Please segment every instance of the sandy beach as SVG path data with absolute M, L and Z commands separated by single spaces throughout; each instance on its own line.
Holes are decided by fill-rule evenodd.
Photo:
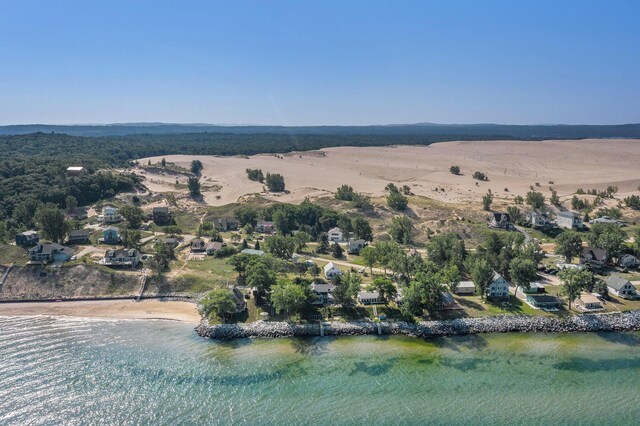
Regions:
M 0 304 L 0 316 L 27 316 L 40 315 L 63 316 L 94 318 L 127 319 L 159 319 L 179 321 L 195 324 L 200 323 L 200 316 L 197 311 L 195 304 L 187 302 L 173 301 L 145 300 L 137 303 L 131 300 L 109 300 L 107 301 L 85 301 L 14 303 L 6 303 Z

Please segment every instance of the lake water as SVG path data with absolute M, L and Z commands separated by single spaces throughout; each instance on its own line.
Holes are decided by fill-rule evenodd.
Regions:
M 0 425 L 60 424 L 255 424 L 272 425 L 343 424 L 467 424 L 543 424 L 640 424 L 640 334 L 505 334 L 420 340 L 403 337 L 367 338 L 244 340 L 222 343 L 202 339 L 193 333 L 193 326 L 165 321 L 114 321 L 40 317 L 18 318 L 0 317 Z

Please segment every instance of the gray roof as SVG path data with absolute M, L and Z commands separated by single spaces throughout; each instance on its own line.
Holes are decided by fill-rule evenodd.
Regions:
M 107 250 L 105 253 L 105 258 L 112 257 L 136 257 L 140 254 L 139 253 L 137 249 L 118 249 L 114 250 Z
M 331 292 L 335 289 L 335 285 L 331 284 L 323 283 L 313 283 L 311 287 L 312 289 L 313 290 L 317 292 L 322 294 Z
M 475 289 L 475 286 L 473 282 L 471 281 L 462 281 L 458 284 L 458 288 L 471 288 Z
M 572 219 L 578 215 L 575 212 L 571 211 L 560 211 L 559 213 L 558 211 L 558 216 Z
M 223 246 L 221 242 L 210 242 L 209 244 L 208 242 L 206 249 L 209 250 L 218 250 L 222 249 Z
M 119 228 L 118 228 L 114 226 L 109 226 L 105 228 L 104 231 L 113 230 L 117 231 L 118 232 L 119 232 Z
M 375 291 L 371 292 L 365 291 L 362 291 L 358 292 L 358 298 L 365 299 L 375 299 L 379 298 L 379 292 Z
M 605 261 L 607 257 L 607 251 L 603 249 L 587 247 L 583 247 L 580 256 L 583 258 L 600 261 Z
M 69 237 L 79 237 L 88 236 L 90 233 L 90 231 L 86 229 L 81 229 L 79 230 L 73 230 L 69 232 Z
M 16 235 L 29 236 L 37 236 L 37 232 L 33 230 L 27 230 L 29 231 L 25 231 L 18 234 Z
M 254 255 L 264 255 L 265 253 L 264 251 L 260 250 L 251 249 L 247 248 L 242 250 L 241 253 L 245 254 Z
M 169 208 L 167 207 L 153 207 L 152 212 L 155 213 L 167 213 L 169 212 Z
M 552 295 L 528 295 L 527 297 L 533 300 L 537 303 L 561 303 L 561 301 L 556 297 Z
M 613 276 L 608 277 L 606 281 L 607 286 L 608 286 L 616 290 L 621 290 L 628 282 L 630 285 L 630 282 L 622 277 L 613 275 Z
M 36 254 L 51 254 L 55 252 L 68 252 L 71 250 L 66 247 L 56 243 L 45 243 L 43 244 L 39 244 L 29 250 L 29 253 Z

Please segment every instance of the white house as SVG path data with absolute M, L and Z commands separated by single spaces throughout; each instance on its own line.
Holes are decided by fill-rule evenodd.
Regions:
M 380 298 L 379 292 L 375 291 L 370 292 L 366 291 L 360 291 L 357 295 L 357 301 L 362 304 L 376 304 L 381 303 Z
M 118 208 L 107 206 L 102 208 L 102 214 L 98 216 L 99 221 L 105 224 L 121 222 L 122 218 L 118 213 Z
M 330 279 L 334 277 L 342 275 L 342 271 L 332 262 L 330 262 L 324 266 L 324 274 L 326 278 Z
M 624 299 L 630 299 L 632 300 L 638 298 L 638 293 L 636 288 L 627 280 L 619 276 L 611 276 L 607 278 L 606 282 L 608 289 L 608 291 Z
M 458 285 L 456 289 L 455 294 L 460 295 L 474 295 L 476 289 L 474 283 L 471 281 L 461 281 Z
M 110 266 L 124 266 L 133 268 L 137 267 L 140 262 L 141 258 L 140 252 L 136 249 L 119 249 L 117 250 L 107 250 L 103 258 L 99 262 L 99 264 Z
M 548 227 L 552 225 L 552 223 L 546 214 L 542 212 L 538 211 L 533 211 L 529 213 L 528 218 L 530 223 L 533 228 L 544 228 Z
M 343 233 L 341 229 L 337 227 L 334 227 L 328 231 L 328 240 L 331 242 L 338 242 L 338 243 L 343 241 Z
M 348 244 L 348 253 L 351 254 L 359 254 L 362 249 L 366 246 L 366 241 L 362 239 L 351 239 Z
M 322 305 L 333 302 L 333 298 L 332 293 L 335 288 L 335 284 L 319 283 L 314 282 L 311 286 L 311 290 L 313 295 L 315 295 L 315 299 L 311 304 Z
M 562 211 L 557 214 L 556 223 L 560 228 L 571 229 L 583 229 L 584 225 L 581 218 L 577 213 L 570 211 Z
M 619 262 L 620 266 L 624 268 L 634 268 L 638 267 L 639 263 L 637 258 L 634 256 L 630 254 L 625 254 L 621 256 L 620 255 Z
M 509 283 L 506 279 L 496 272 L 494 272 L 493 282 L 490 284 L 486 290 L 486 294 L 488 298 L 503 298 L 508 296 L 509 292 Z

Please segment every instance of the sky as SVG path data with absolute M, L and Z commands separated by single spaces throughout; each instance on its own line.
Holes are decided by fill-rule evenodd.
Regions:
M 69 124 L 147 122 L 287 125 L 356 125 L 400 123 L 613 124 L 640 122 L 640 0 L 493 1 L 489 0 L 389 1 L 324 0 L 260 1 L 150 1 L 57 1 L 0 0 L 0 124 Z

